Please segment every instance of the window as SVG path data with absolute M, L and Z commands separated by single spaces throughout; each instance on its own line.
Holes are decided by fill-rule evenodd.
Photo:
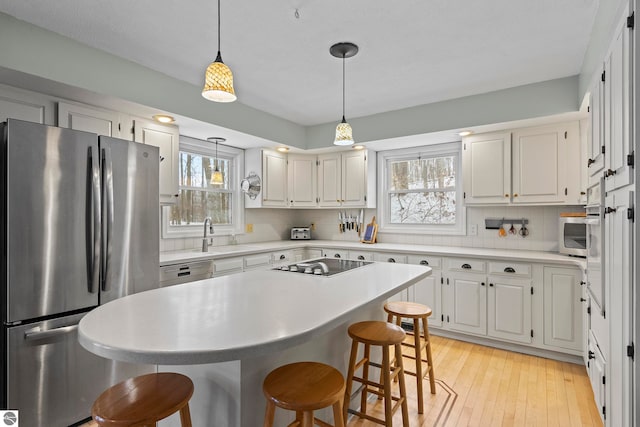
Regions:
M 409 233 L 420 232 L 435 234 L 463 234 L 465 222 L 460 179 L 460 143 L 448 143 L 409 149 L 388 151 L 379 153 L 379 182 L 381 206 L 381 231 L 405 232 Z
M 239 183 L 242 175 L 243 150 L 218 144 L 218 154 L 216 159 L 215 144 L 181 136 L 180 144 L 178 177 L 179 181 L 179 195 L 175 205 L 168 206 L 163 209 L 163 237 L 202 237 L 205 218 L 210 217 L 214 226 L 215 234 L 231 234 L 240 233 L 243 228 L 243 210 L 239 187 Z M 216 166 L 222 172 L 223 184 L 211 184 L 211 178 Z

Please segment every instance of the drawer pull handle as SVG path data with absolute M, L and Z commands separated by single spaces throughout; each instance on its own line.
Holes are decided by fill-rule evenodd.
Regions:
M 390 258 L 389 257 L 388 262 L 393 263 L 395 263 L 396 262 L 394 258 Z
M 334 258 L 341 258 L 341 255 L 337 253 L 335 255 L 334 253 Z
M 185 272 L 180 272 L 176 275 L 179 277 L 185 276 L 189 276 L 190 275 L 190 271 L 183 271 Z
M 356 258 L 359 260 L 365 260 L 365 257 L 362 255 L 360 255 Z
M 489 283 L 490 288 L 491 287 L 494 287 L 494 284 L 493 283 Z
M 180 266 L 179 269 L 181 271 L 185 270 L 189 270 L 189 266 L 185 265 L 186 266 Z
M 280 255 L 279 259 L 282 260 L 286 259 L 286 257 L 283 253 L 282 255 Z
M 589 351 L 588 354 L 588 359 L 594 359 L 595 357 L 595 353 L 593 351 Z
M 461 268 L 466 269 L 470 269 L 472 268 L 470 264 L 465 263 L 465 264 L 462 265 Z
M 419 264 L 422 265 L 429 265 L 429 262 L 426 260 L 421 260 Z
M 506 267 L 504 270 L 505 273 L 515 273 L 515 269 L 511 267 Z

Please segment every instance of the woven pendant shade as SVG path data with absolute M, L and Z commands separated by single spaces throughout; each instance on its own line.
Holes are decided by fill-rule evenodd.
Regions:
M 354 143 L 351 126 L 343 119 L 343 122 L 339 123 L 336 128 L 336 133 L 335 138 L 334 145 L 351 145 Z
M 203 97 L 209 100 L 217 102 L 234 102 L 237 98 L 233 86 L 233 76 L 229 67 L 222 62 L 217 60 L 213 62 L 208 66 L 205 75 L 205 82 L 202 94 Z

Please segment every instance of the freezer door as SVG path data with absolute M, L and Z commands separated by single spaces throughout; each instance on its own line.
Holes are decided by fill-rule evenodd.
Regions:
M 37 427 L 67 426 L 91 416 L 91 406 L 100 393 L 112 385 L 127 378 L 154 371 L 156 367 L 149 365 L 138 365 L 113 361 L 96 356 L 80 346 L 77 337 L 77 325 L 84 313 L 52 320 L 9 328 L 7 336 L 8 362 L 7 408 L 19 410 L 20 425 Z
M 103 222 L 103 245 L 102 284 L 100 296 L 101 304 L 123 296 L 159 287 L 159 151 L 157 147 L 101 136 L 100 140 L 103 192 Z
M 2 210 L 2 226 L 6 228 L 6 241 L 1 243 L 6 271 L 6 286 L 2 286 L 2 302 L 5 306 L 8 322 L 35 318 L 98 305 L 98 285 L 100 234 L 93 225 L 99 218 L 99 159 L 97 135 L 9 119 L 4 130 L 2 142 L 7 161 L 2 182 L 6 196 L 6 211 Z

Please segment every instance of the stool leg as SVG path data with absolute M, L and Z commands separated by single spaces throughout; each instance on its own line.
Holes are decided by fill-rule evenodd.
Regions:
M 400 399 L 402 399 L 401 407 L 402 411 L 403 427 L 409 427 L 408 407 L 406 395 L 406 391 L 404 373 L 402 355 L 402 348 L 401 344 L 395 344 L 395 351 L 397 363 L 400 370 L 398 375 L 399 381 L 399 385 Z
M 422 355 L 420 339 L 420 319 L 414 318 L 413 322 L 414 328 L 414 340 L 415 358 L 416 370 L 417 390 L 417 394 L 418 414 L 424 414 L 423 405 L 423 385 L 422 362 Z
M 364 344 L 364 359 L 366 360 L 362 368 L 362 378 L 367 382 L 369 378 L 369 372 L 370 350 L 370 344 Z M 367 408 L 367 401 L 369 385 L 365 384 L 361 394 L 361 404 L 360 411 L 364 414 L 366 414 Z
M 356 361 L 358 346 L 358 342 L 353 339 L 351 350 L 349 363 L 348 367 L 347 380 L 345 388 L 345 395 L 343 405 L 343 421 L 345 425 L 347 421 L 348 410 L 350 403 L 351 392 L 354 372 Z
M 181 427 L 192 427 L 192 422 L 191 420 L 189 407 L 188 403 L 180 409 L 180 413 Z
M 391 387 L 390 370 L 391 368 L 390 363 L 389 350 L 389 346 L 385 345 L 381 347 L 383 352 L 382 363 L 383 376 L 384 396 L 385 418 L 385 427 L 392 427 L 392 408 Z M 396 359 L 401 356 L 396 350 Z M 402 379 L 400 384 L 404 384 Z M 395 363 L 398 363 L 397 359 Z
M 304 427 L 313 427 L 314 423 L 313 411 L 304 411 L 303 413 L 301 426 Z
M 337 401 L 332 405 L 333 411 L 334 423 L 335 427 L 345 427 L 345 423 L 343 419 L 342 403 L 341 401 Z
M 435 379 L 432 354 L 430 336 L 428 330 L 428 322 L 427 317 L 423 318 L 424 338 L 426 341 L 426 351 L 428 366 L 428 372 L 430 384 L 430 388 L 431 394 L 436 394 Z
M 267 401 L 267 402 L 264 421 L 263 427 L 273 427 L 275 411 L 275 404 L 270 400 Z

